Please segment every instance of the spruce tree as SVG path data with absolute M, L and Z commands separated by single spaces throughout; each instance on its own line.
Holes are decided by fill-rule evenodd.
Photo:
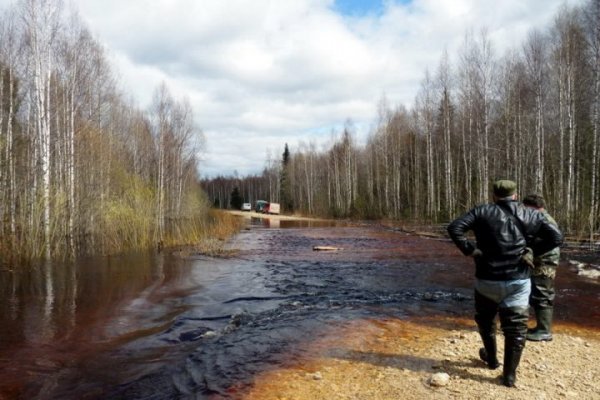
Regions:
M 280 200 L 282 208 L 286 212 L 293 212 L 293 200 L 291 190 L 291 185 L 289 177 L 290 175 L 289 171 L 290 165 L 290 153 L 289 148 L 286 142 L 282 158 L 282 166 L 280 174 Z
M 233 190 L 231 194 L 231 198 L 230 203 L 231 207 L 234 209 L 240 210 L 242 206 L 243 202 L 243 199 L 241 195 L 238 187 L 236 185 Z

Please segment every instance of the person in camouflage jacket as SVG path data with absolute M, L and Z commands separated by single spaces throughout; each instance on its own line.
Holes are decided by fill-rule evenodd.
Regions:
M 557 247 L 548 252 L 534 258 L 534 267 L 532 271 L 531 282 L 531 286 L 530 305 L 534 311 L 536 320 L 536 327 L 528 330 L 527 336 L 527 340 L 534 341 L 552 341 L 552 329 L 553 309 L 555 296 L 554 281 L 560 257 L 560 249 Z M 539 195 L 533 194 L 526 196 L 523 200 L 523 204 L 540 211 L 551 224 L 558 227 L 556 222 L 545 209 L 546 205 L 543 197 Z

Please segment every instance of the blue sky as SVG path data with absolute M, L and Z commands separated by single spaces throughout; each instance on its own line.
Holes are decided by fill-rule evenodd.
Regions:
M 384 95 L 390 107 L 412 106 L 426 69 L 435 72 L 445 48 L 454 64 L 468 29 L 476 32 L 485 27 L 493 44 L 494 55 L 500 59 L 509 48 L 519 51 L 521 43 L 532 28 L 547 29 L 562 4 L 582 4 L 585 0 L 396 0 L 369 1 L 347 0 L 169 0 L 148 2 L 144 0 L 71 0 L 94 35 L 105 47 L 123 91 L 133 97 L 141 107 L 149 106 L 154 91 L 163 81 L 176 98 L 188 98 L 192 106 L 197 127 L 204 133 L 206 146 L 201 156 L 200 173 L 205 176 L 261 173 L 269 154 L 279 156 L 287 142 L 292 152 L 312 142 L 320 150 L 331 141 L 332 132 L 339 132 L 349 118 L 353 123 L 357 141 L 362 142 L 377 122 L 378 105 Z M 10 0 L 0 0 L 0 8 L 14 2 Z
M 362 16 L 370 14 L 380 15 L 384 9 L 384 1 L 356 0 L 335 0 L 333 8 L 335 11 L 340 13 L 344 15 L 353 16 Z

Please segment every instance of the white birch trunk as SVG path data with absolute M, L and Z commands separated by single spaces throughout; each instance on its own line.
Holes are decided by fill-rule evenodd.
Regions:
M 591 27 L 592 43 L 593 55 L 592 59 L 594 66 L 594 90 L 592 114 L 593 135 L 592 140 L 592 164 L 590 180 L 590 210 L 588 219 L 590 236 L 590 243 L 594 246 L 594 233 L 596 226 L 598 215 L 598 173 L 599 161 L 600 111 L 600 4 L 596 3 L 590 4 L 592 17 L 590 21 Z

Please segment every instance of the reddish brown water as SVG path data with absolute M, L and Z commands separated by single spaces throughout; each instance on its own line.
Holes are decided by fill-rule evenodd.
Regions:
M 0 271 L 0 399 L 153 398 L 229 396 L 231 386 L 242 389 L 257 373 L 292 362 L 302 356 L 312 339 L 339 322 L 365 318 L 372 320 L 391 318 L 407 319 L 426 316 L 431 320 L 446 321 L 450 318 L 471 319 L 473 267 L 470 259 L 463 257 L 449 241 L 413 236 L 375 226 L 336 226 L 280 221 L 277 228 L 255 220 L 249 227 L 232 240 L 231 247 L 240 250 L 234 258 L 221 259 L 150 254 L 81 260 L 73 265 L 48 265 L 28 271 Z M 573 328 L 600 329 L 600 296 L 597 283 L 580 278 L 567 268 L 562 268 L 557 279 L 557 322 Z M 328 252 L 313 251 L 313 246 L 333 246 L 341 250 Z

